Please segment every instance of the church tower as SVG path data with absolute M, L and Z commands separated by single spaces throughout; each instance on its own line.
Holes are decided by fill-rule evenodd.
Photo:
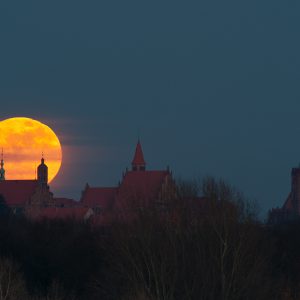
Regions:
M 3 152 L 3 148 L 2 150 L 1 156 L 0 171 L 0 181 L 4 181 L 5 179 L 5 172 L 4 165 Z
M 138 139 L 138 142 L 136 148 L 134 157 L 132 163 L 132 171 L 145 171 L 146 169 L 146 162 L 145 162 L 143 153 L 140 141 Z
M 48 168 L 46 164 L 43 162 L 45 161 L 43 156 L 42 155 L 41 164 L 38 166 L 37 171 L 37 179 L 39 183 L 43 185 L 47 185 L 48 183 Z

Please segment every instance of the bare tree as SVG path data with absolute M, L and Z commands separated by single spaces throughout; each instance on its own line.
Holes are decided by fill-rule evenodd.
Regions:
M 152 206 L 147 207 L 135 214 L 135 218 L 126 223 L 116 224 L 112 230 L 112 235 L 108 242 L 103 244 L 103 252 L 109 253 L 107 258 L 111 267 L 109 274 L 115 274 L 116 282 L 121 283 L 117 295 L 110 294 L 106 299 L 161 300 L 212 300 L 216 299 L 227 300 L 262 300 L 270 298 L 269 284 L 265 282 L 267 257 L 264 251 L 264 238 L 263 231 L 240 193 L 223 181 L 219 181 L 212 178 L 207 178 L 197 187 L 193 181 L 190 186 L 186 183 L 178 189 L 178 195 L 169 208 L 167 213 L 163 213 Z M 108 292 L 114 290 L 114 284 L 105 286 L 104 282 L 98 282 L 98 287 Z M 203 198 L 197 195 L 202 190 Z
M 208 210 L 205 216 L 204 221 L 208 227 L 210 232 L 210 237 L 204 239 L 211 245 L 210 249 L 212 266 L 214 266 L 214 279 L 219 292 L 218 299 L 265 299 L 269 291 L 266 283 L 261 289 L 261 283 L 266 277 L 266 262 L 269 258 L 264 251 L 264 237 L 263 232 L 255 217 L 255 207 L 249 202 L 244 199 L 242 194 L 222 180 L 216 180 L 212 178 L 206 178 L 203 182 L 202 189 L 203 193 L 208 199 Z
M 58 280 L 53 280 L 48 290 L 48 292 L 46 296 L 39 296 L 31 298 L 31 300 L 76 300 L 76 298 L 74 294 L 66 291 Z
M 18 265 L 11 260 L 7 258 L 0 258 L 0 300 L 15 300 L 26 299 L 27 295 L 25 285 L 22 274 L 20 273 Z

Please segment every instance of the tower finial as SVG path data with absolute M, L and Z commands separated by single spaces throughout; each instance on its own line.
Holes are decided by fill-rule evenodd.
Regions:
M 44 157 L 44 151 L 42 151 L 42 155 L 41 162 L 43 165 L 45 160 Z

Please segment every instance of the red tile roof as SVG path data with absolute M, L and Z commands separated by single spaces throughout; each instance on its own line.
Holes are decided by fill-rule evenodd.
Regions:
M 113 203 L 115 196 L 117 192 L 118 188 L 114 187 L 107 187 L 99 188 L 87 187 L 83 194 L 83 196 L 81 200 L 81 203 L 85 206 L 92 207 L 96 207 L 109 208 Z
M 38 186 L 38 181 L 36 180 L 6 180 L 4 181 L 0 181 L 0 195 L 2 195 L 5 199 L 7 205 L 12 206 L 24 206 L 30 199 L 35 192 Z
M 140 141 L 138 141 L 135 152 L 134 158 L 132 162 L 132 165 L 145 165 L 146 163 L 144 159 L 144 157 Z
M 119 188 L 119 192 L 117 196 L 117 205 L 121 203 L 126 204 L 127 201 L 144 201 L 148 202 L 149 200 L 153 200 L 157 198 L 160 191 L 163 183 L 166 177 L 166 176 L 170 175 L 169 171 L 128 171 L 125 175 L 121 184 Z

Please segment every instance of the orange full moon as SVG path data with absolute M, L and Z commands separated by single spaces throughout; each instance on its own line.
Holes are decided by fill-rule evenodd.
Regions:
M 36 169 L 40 162 L 43 153 L 45 159 L 45 163 L 48 167 L 48 174 L 49 182 L 52 181 L 57 174 L 61 166 L 62 158 L 62 150 L 60 142 L 58 138 L 52 129 L 46 125 L 40 122 L 30 118 L 20 117 L 16 117 L 0 121 L 0 148 L 3 148 L 5 168 L 6 174 L 6 179 L 34 179 L 36 176 Z

